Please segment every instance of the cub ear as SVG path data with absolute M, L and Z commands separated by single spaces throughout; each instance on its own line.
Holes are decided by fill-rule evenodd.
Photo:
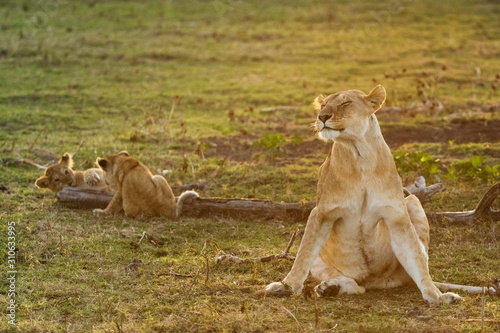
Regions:
M 62 164 L 68 167 L 68 168 L 72 168 L 73 166 L 73 161 L 72 156 L 68 153 L 64 153 L 64 154 L 61 158 L 58 163 Z
M 107 165 L 108 165 L 108 163 L 106 159 L 101 159 L 103 158 L 98 157 L 96 161 L 97 165 L 102 169 L 105 170 Z
M 386 98 L 386 92 L 385 88 L 381 85 L 377 85 L 365 98 L 366 101 L 370 103 L 370 104 L 373 108 L 373 112 L 375 112 L 380 109 Z
M 48 188 L 49 184 L 49 182 L 48 177 L 44 176 L 42 176 L 35 181 L 35 185 L 39 188 Z
M 129 157 L 130 156 L 128 152 L 126 151 L 122 151 L 117 155 L 121 155 Z
M 313 103 L 315 110 L 317 111 L 321 110 L 321 108 L 322 104 L 325 99 L 325 95 L 324 97 L 321 93 L 320 95 L 316 97 Z

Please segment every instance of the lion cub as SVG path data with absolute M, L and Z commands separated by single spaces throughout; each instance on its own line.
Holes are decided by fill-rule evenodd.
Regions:
M 187 191 L 181 194 L 176 205 L 175 196 L 164 177 L 157 175 L 153 176 L 149 169 L 145 165 L 129 155 L 126 151 L 108 156 L 107 159 L 97 158 L 97 163 L 104 172 L 106 182 L 108 183 L 115 192 L 111 201 L 105 209 L 95 209 L 93 214 L 112 214 L 123 210 L 126 216 L 132 217 L 147 216 L 161 216 L 172 219 L 178 218 L 182 211 L 183 202 L 188 198 L 193 197 L 198 197 L 197 193 L 193 191 Z
M 92 168 L 85 171 L 75 171 L 72 169 L 73 165 L 73 161 L 72 157 L 69 153 L 65 153 L 57 163 L 50 166 L 45 170 L 44 175 L 35 181 L 35 185 L 39 188 L 46 188 L 56 193 L 60 191 L 66 186 L 105 191 L 111 191 L 104 180 L 104 176 L 102 170 L 98 168 Z

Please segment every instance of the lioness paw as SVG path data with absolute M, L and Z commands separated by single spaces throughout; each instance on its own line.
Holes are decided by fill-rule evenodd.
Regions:
M 266 289 L 265 289 L 267 293 L 275 293 L 282 292 L 286 290 L 286 286 L 281 282 L 274 282 L 266 286 Z
M 84 176 L 84 181 L 87 185 L 92 186 L 98 184 L 101 179 L 99 175 L 95 172 L 86 172 Z
M 457 302 L 462 301 L 462 298 L 458 295 L 454 293 L 450 292 L 446 292 L 448 293 L 443 293 L 439 298 L 439 302 L 443 304 L 452 304 Z
M 333 297 L 338 295 L 340 288 L 340 286 L 336 285 L 329 285 L 325 280 L 313 288 L 315 292 L 318 297 Z
M 275 282 L 270 284 L 266 287 L 264 294 L 267 296 L 280 297 L 287 297 L 292 295 L 292 291 L 287 286 L 281 282 Z
M 337 279 L 333 279 L 328 281 L 324 281 L 315 287 L 315 291 L 318 297 L 330 297 L 335 296 L 339 294 L 360 294 L 365 293 L 365 287 L 358 285 L 354 280 L 348 279 L 342 279 L 344 280 Z

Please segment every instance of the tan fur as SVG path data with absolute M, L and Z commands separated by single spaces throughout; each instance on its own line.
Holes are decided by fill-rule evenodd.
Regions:
M 187 198 L 193 196 L 198 196 L 196 192 L 190 191 L 185 192 L 180 196 L 177 205 L 173 192 L 164 177 L 157 175 L 153 176 L 149 169 L 145 165 L 134 158 L 124 151 L 117 154 L 110 155 L 106 159 L 98 158 L 97 163 L 104 171 L 106 181 L 115 192 L 113 197 L 106 209 L 95 209 L 93 214 L 111 214 L 119 212 L 123 210 L 126 215 L 131 217 L 150 216 L 161 216 L 172 219 L 177 218 L 181 212 L 183 201 Z
M 93 168 L 83 171 L 76 171 L 72 169 L 73 165 L 73 160 L 71 154 L 65 153 L 57 163 L 50 166 L 45 170 L 44 175 L 35 181 L 35 185 L 40 188 L 46 188 L 56 193 L 60 191 L 66 186 L 105 191 L 110 191 L 104 180 L 104 176 L 102 170 L 98 168 Z
M 375 113 L 385 101 L 385 90 L 380 84 L 367 95 L 359 90 L 350 90 L 328 96 L 318 96 L 314 103 L 319 112 L 315 126 L 321 139 L 334 141 L 332 150 L 320 169 L 317 193 L 317 207 L 311 212 L 294 265 L 283 282 L 272 283 L 265 289 L 278 292 L 288 286 L 296 293 L 300 293 L 308 273 L 322 282 L 315 288 L 320 297 L 328 287 L 336 287 L 339 293 L 364 293 L 366 289 L 395 287 L 409 283 L 417 284 L 424 299 L 431 303 L 450 303 L 461 298 L 453 293 L 443 294 L 434 284 L 429 274 L 428 265 L 429 224 L 419 200 L 415 196 L 403 197 L 403 187 L 390 151 L 382 136 Z

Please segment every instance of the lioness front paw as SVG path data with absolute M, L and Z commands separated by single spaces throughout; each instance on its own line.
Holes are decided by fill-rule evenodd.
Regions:
M 266 286 L 266 292 L 282 292 L 286 290 L 287 289 L 285 285 L 281 282 L 274 282 Z
M 287 286 L 281 282 L 274 282 L 265 287 L 267 288 L 265 290 L 265 295 L 269 296 L 282 297 L 286 297 L 292 295 L 292 291 Z
M 452 304 L 463 300 L 460 296 L 456 294 L 451 292 L 446 292 L 448 293 L 443 293 L 439 298 L 439 303 L 444 304 Z
M 99 175 L 95 172 L 86 172 L 84 176 L 84 181 L 86 185 L 92 186 L 97 185 L 100 181 L 101 179 Z

